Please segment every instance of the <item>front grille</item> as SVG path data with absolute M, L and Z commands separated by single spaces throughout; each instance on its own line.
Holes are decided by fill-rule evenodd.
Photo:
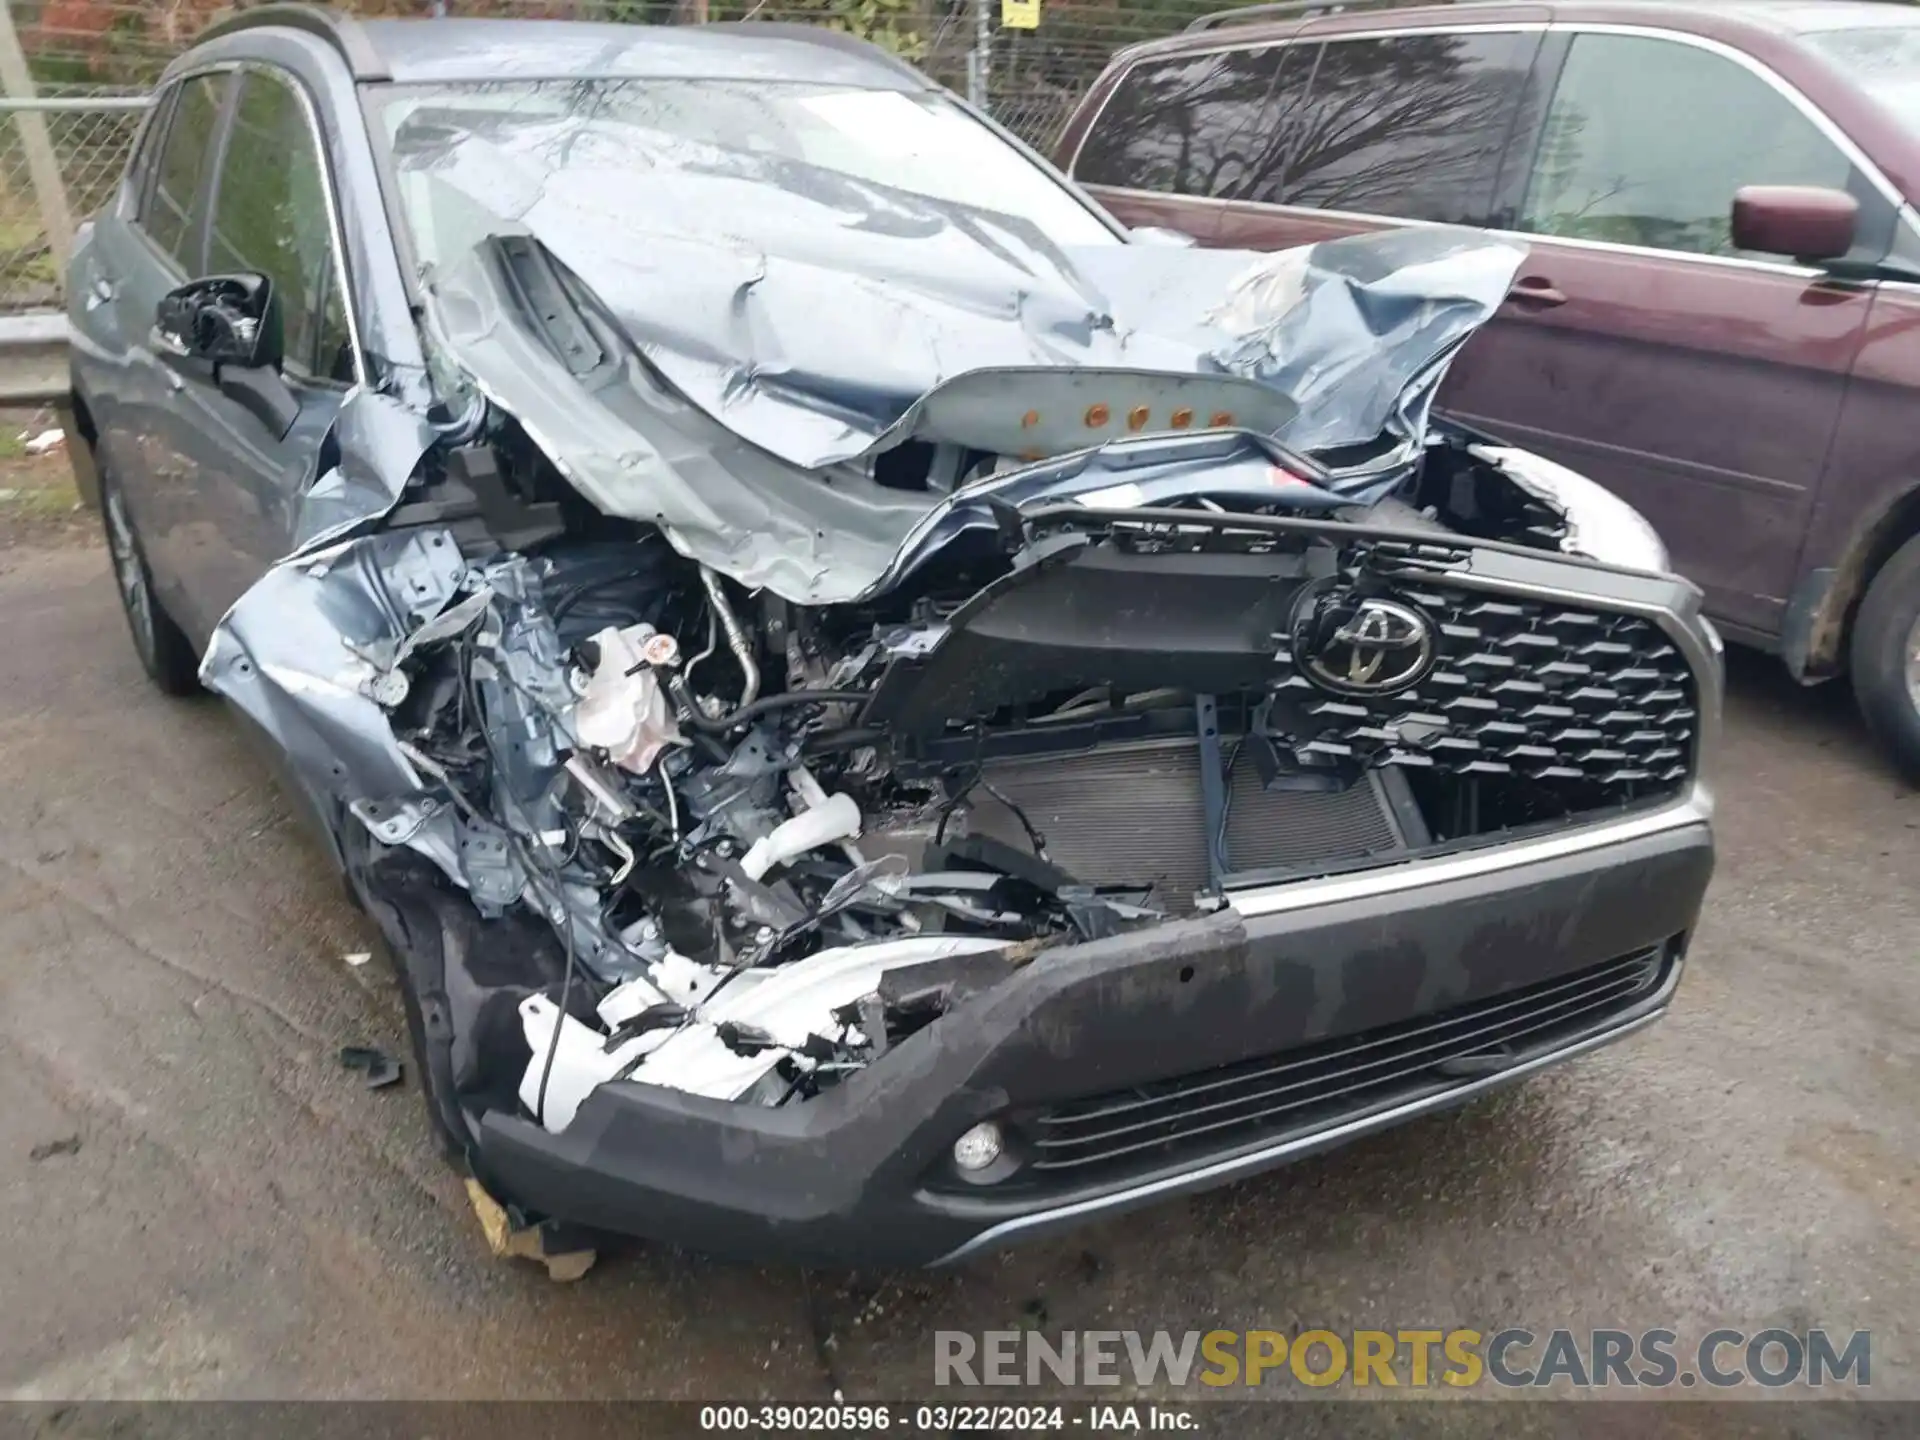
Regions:
M 1210 872 L 1199 744 L 1192 739 L 1103 746 L 1097 750 L 991 764 L 982 774 L 987 783 L 971 799 L 968 829 L 1026 848 L 1025 828 L 1006 803 L 1011 802 L 1044 837 L 1049 859 L 1085 883 L 1151 888 L 1157 903 L 1177 911 L 1189 909 L 1194 893 L 1208 888 Z M 1393 851 L 1404 844 L 1376 776 L 1335 792 L 1266 790 L 1253 763 L 1236 763 L 1231 768 L 1225 830 L 1225 858 L 1235 872 L 1335 864 Z
M 1319 690 L 1295 667 L 1286 636 L 1277 637 L 1283 673 L 1274 690 L 1290 706 L 1286 731 L 1296 759 L 1306 767 L 1396 766 L 1464 777 L 1513 777 L 1564 793 L 1574 809 L 1677 793 L 1693 769 L 1698 706 L 1691 666 L 1656 623 L 1643 618 L 1470 592 L 1418 581 L 1389 584 L 1383 593 L 1421 608 L 1439 636 L 1435 668 L 1412 689 L 1381 699 L 1334 697 Z
M 1659 989 L 1675 961 L 1665 945 L 1489 999 L 1379 1029 L 1292 1050 L 1275 1057 L 1227 1066 L 1012 1116 L 1029 1176 L 1075 1179 L 1125 1164 L 1162 1163 L 1190 1152 L 1215 1152 L 1245 1143 L 1309 1134 L 1319 1128 L 1452 1088 L 1499 1069 L 1500 1057 L 1573 1040 Z

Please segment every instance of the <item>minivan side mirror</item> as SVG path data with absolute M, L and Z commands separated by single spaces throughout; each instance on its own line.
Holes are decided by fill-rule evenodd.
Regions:
M 1731 240 L 1736 249 L 1784 256 L 1808 265 L 1841 258 L 1853 248 L 1859 206 L 1856 198 L 1841 190 L 1821 187 L 1756 185 L 1739 188 L 1732 203 Z
M 159 338 L 173 353 L 219 364 L 231 364 L 249 368 L 278 368 L 282 358 L 282 331 L 279 308 L 270 278 L 257 273 L 207 277 L 188 282 L 163 296 L 156 308 L 155 328 Z
M 247 273 L 201 278 L 174 289 L 157 302 L 154 341 L 164 355 L 210 362 L 218 391 L 261 422 L 276 441 L 284 438 L 298 417 L 301 405 L 280 371 L 284 357 L 281 311 L 270 279 L 262 274 Z

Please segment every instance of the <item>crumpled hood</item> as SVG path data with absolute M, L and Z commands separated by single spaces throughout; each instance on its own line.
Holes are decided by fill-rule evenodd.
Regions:
M 1359 373 L 1364 398 L 1319 394 L 1315 412 L 1276 437 L 1303 450 L 1369 443 L 1394 424 L 1398 393 L 1484 321 L 1505 294 L 1524 249 L 1468 231 L 1417 230 L 1320 244 L 1310 259 L 1130 244 L 1059 247 L 1026 220 L 871 183 L 783 158 L 688 144 L 674 166 L 648 168 L 622 150 L 618 185 L 592 163 L 550 167 L 551 146 L 580 136 L 572 118 L 473 133 L 460 143 L 398 148 L 401 174 L 423 173 L 433 214 L 459 217 L 477 241 L 488 235 L 528 234 L 573 275 L 674 387 L 740 436 L 796 465 L 815 469 L 898 442 L 891 428 L 919 398 L 952 378 L 981 370 L 1059 367 L 1241 376 L 1289 394 L 1306 376 L 1287 362 L 1303 338 L 1314 352 L 1313 367 Z M 1345 303 L 1302 305 L 1331 281 Z
M 1503 299 L 1525 250 L 1475 232 L 1430 228 L 1361 236 L 1274 255 L 1122 244 L 1058 247 L 1026 220 L 845 176 L 797 161 L 687 142 L 667 160 L 636 155 L 587 117 L 401 129 L 394 158 L 415 226 L 430 225 L 442 262 L 429 279 L 433 326 L 451 361 L 535 437 L 565 476 L 605 512 L 658 523 L 685 555 L 806 604 L 854 598 L 898 572 L 902 549 L 949 500 L 880 487 L 852 466 L 817 474 L 918 437 L 1037 460 L 1171 428 L 1246 427 L 1299 452 L 1420 440 L 1446 362 Z M 1036 370 L 1071 377 L 1037 393 Z

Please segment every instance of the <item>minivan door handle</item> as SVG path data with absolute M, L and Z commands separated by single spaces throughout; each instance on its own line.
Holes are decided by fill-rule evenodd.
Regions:
M 1552 308 L 1566 303 L 1567 296 L 1543 276 L 1526 276 L 1517 281 L 1508 294 L 1507 301 L 1533 308 Z

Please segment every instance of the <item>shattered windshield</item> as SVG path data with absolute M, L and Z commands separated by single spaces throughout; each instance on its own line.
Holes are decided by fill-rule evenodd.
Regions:
M 706 80 L 622 79 L 484 83 L 397 87 L 379 92 L 380 125 L 394 157 L 402 210 L 422 266 L 439 267 L 497 229 L 498 216 L 522 217 L 540 203 L 579 207 L 583 217 L 601 217 L 606 201 L 636 187 L 667 197 L 680 177 L 768 188 L 845 212 L 851 228 L 871 212 L 876 191 L 895 205 L 915 197 L 1021 221 L 1060 247 L 1115 244 L 1121 241 L 1094 211 L 1008 142 L 943 95 L 787 82 Z M 744 208 L 755 203 L 748 188 L 738 188 L 731 202 Z M 465 182 L 474 167 L 484 167 L 484 190 Z M 719 198 L 720 189 L 703 185 L 702 195 Z M 486 193 L 484 209 L 471 197 Z

